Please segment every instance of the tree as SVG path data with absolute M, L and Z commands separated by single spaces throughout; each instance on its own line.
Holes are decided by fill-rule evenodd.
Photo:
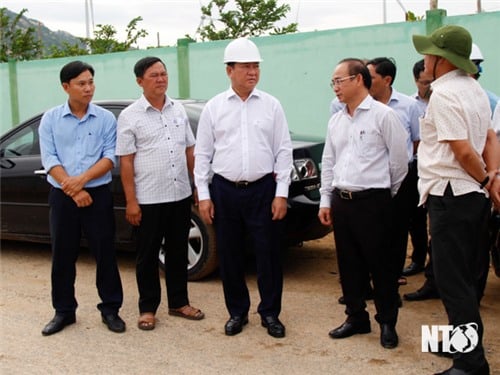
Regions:
M 7 9 L 3 7 L 4 8 L 0 8 L 0 62 L 6 62 L 10 59 L 23 60 L 29 60 L 39 58 L 42 53 L 42 43 L 36 36 L 36 30 L 33 26 L 23 30 L 19 25 L 20 20 L 24 13 L 28 11 L 24 8 L 19 14 L 12 18 L 7 15 Z
M 417 16 L 411 11 L 407 11 L 405 15 L 405 17 L 406 21 L 410 22 L 421 21 L 424 19 L 424 16 Z
M 64 41 L 62 47 L 55 46 L 53 45 L 49 47 L 49 52 L 43 57 L 48 58 L 54 58 L 74 56 L 88 55 L 89 53 L 88 49 L 82 48 L 78 43 L 72 44 Z
M 284 18 L 291 8 L 288 4 L 277 6 L 277 0 L 211 0 L 208 5 L 201 7 L 202 17 L 210 20 L 208 25 L 200 26 L 197 30 L 202 41 L 211 40 L 233 39 L 240 37 L 249 37 L 262 35 L 266 33 L 273 35 L 291 33 L 297 32 L 297 23 L 293 23 L 281 28 L 275 26 L 275 23 Z M 222 29 L 217 30 L 214 20 L 218 21 L 224 25 Z M 188 38 L 195 39 L 188 35 Z
M 133 45 L 137 43 L 138 39 L 148 35 L 147 31 L 143 29 L 137 30 L 137 25 L 139 21 L 142 21 L 142 17 L 138 16 L 130 21 L 126 29 L 127 37 L 125 41 L 121 42 L 116 39 L 116 34 L 117 32 L 114 26 L 106 24 L 107 25 L 98 24 L 96 29 L 94 32 L 94 38 L 80 38 L 81 41 L 88 46 L 88 49 L 83 49 L 77 44 L 64 43 L 62 49 L 52 45 L 50 53 L 47 57 L 51 58 L 69 56 L 74 56 L 92 54 L 101 54 L 127 51 L 133 48 Z
M 133 48 L 133 45 L 136 44 L 138 39 L 148 35 L 147 31 L 144 29 L 137 30 L 137 23 L 143 19 L 139 16 L 130 21 L 126 28 L 127 38 L 123 43 L 115 39 L 116 35 L 116 29 L 111 25 L 104 25 L 98 24 L 97 28 L 94 32 L 94 38 L 81 38 L 89 47 L 91 54 L 101 54 L 113 52 L 120 52 L 127 51 Z

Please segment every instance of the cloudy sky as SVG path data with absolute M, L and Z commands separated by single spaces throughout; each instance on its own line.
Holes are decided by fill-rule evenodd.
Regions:
M 187 34 L 194 36 L 201 21 L 201 5 L 207 5 L 209 0 L 93 0 L 94 25 L 103 24 L 113 25 L 117 31 L 119 40 L 125 40 L 125 26 L 135 17 L 140 16 L 144 19 L 138 26 L 147 30 L 149 35 L 140 42 L 139 47 L 156 46 L 158 37 L 161 45 L 174 45 L 177 39 L 182 38 Z M 279 4 L 288 3 L 292 8 L 283 24 L 297 22 L 299 31 L 325 30 L 384 23 L 384 17 L 386 22 L 404 22 L 404 10 L 409 10 L 421 17 L 429 7 L 430 0 L 411 1 L 403 0 L 293 0 L 291 1 L 278 1 Z M 24 8 L 28 10 L 25 15 L 30 18 L 39 20 L 52 30 L 64 30 L 76 36 L 86 36 L 86 0 L 2 0 L 0 6 L 18 13 Z M 477 0 L 438 0 L 439 8 L 446 9 L 449 16 L 475 13 L 477 9 Z M 500 11 L 500 0 L 481 0 L 483 11 Z

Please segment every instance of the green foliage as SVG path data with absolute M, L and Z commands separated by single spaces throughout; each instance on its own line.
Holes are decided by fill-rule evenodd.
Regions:
M 29 60 L 39 58 L 42 53 L 42 44 L 36 36 L 36 30 L 33 26 L 23 30 L 19 25 L 20 20 L 24 13 L 28 11 L 24 8 L 15 18 L 11 19 L 6 13 L 7 8 L 0 8 L 0 62 L 6 62 L 10 59 L 23 60 Z
M 406 21 L 410 22 L 421 21 L 424 19 L 424 16 L 417 16 L 411 11 L 407 11 L 406 14 L 405 19 L 406 17 Z
M 67 42 L 63 42 L 63 46 L 61 48 L 57 46 L 51 46 L 49 52 L 44 56 L 47 58 L 54 58 L 74 56 L 78 56 L 90 54 L 87 50 L 83 48 L 77 43 L 71 44 Z
M 138 39 L 148 35 L 147 31 L 144 29 L 137 30 L 137 23 L 143 19 L 139 16 L 130 21 L 126 29 L 127 37 L 124 42 L 119 42 L 116 38 L 116 29 L 111 25 L 104 25 L 98 24 L 97 28 L 94 32 L 94 38 L 82 38 L 83 42 L 88 45 L 91 54 L 102 54 L 106 53 L 127 51 L 133 48 L 133 45 L 137 43 Z
M 24 14 L 28 10 L 24 9 L 12 19 L 6 14 L 7 8 L 0 8 L 0 62 L 6 62 L 10 59 L 21 60 L 29 60 L 41 58 L 50 58 L 96 54 L 126 51 L 138 47 L 134 47 L 139 39 L 149 35 L 145 29 L 138 29 L 138 23 L 143 20 L 141 16 L 137 17 L 131 20 L 127 26 L 126 31 L 127 36 L 125 41 L 121 42 L 116 39 L 116 29 L 110 25 L 97 25 L 97 29 L 94 32 L 94 38 L 79 38 L 88 48 L 83 48 L 77 43 L 72 44 L 67 42 L 63 42 L 62 47 L 54 46 L 50 46 L 49 51 L 44 54 L 42 42 L 36 36 L 36 31 L 34 27 L 22 28 L 20 22 Z
M 276 0 L 211 0 L 209 4 L 201 7 L 202 16 L 210 20 L 208 25 L 200 26 L 197 31 L 202 41 L 211 40 L 233 39 L 240 37 L 250 37 L 262 35 L 266 33 L 273 34 L 284 34 L 297 32 L 297 23 L 293 23 L 281 28 L 275 26 L 275 23 L 284 18 L 291 8 L 288 4 L 278 6 Z M 214 22 L 214 19 L 224 24 L 223 28 L 218 30 Z M 194 39 L 188 35 L 188 38 Z

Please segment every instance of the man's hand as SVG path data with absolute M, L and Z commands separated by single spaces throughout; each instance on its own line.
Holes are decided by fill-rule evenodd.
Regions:
M 61 187 L 64 193 L 71 197 L 73 197 L 82 190 L 86 182 L 84 178 L 80 175 L 81 176 L 69 176 L 63 179 L 61 183 Z
M 133 202 L 131 203 L 127 203 L 126 208 L 126 214 L 125 212 L 126 219 L 131 225 L 135 226 L 139 226 L 142 218 L 142 212 L 140 207 L 138 203 L 137 202 Z
M 72 198 L 78 207 L 85 207 L 90 206 L 93 202 L 92 198 L 89 193 L 85 190 L 80 190 L 80 191 L 72 196 Z
M 329 208 L 324 207 L 320 208 L 318 213 L 318 217 L 320 221 L 323 225 L 328 226 L 332 225 L 331 210 L 330 208 Z
M 272 206 L 272 220 L 279 220 L 283 219 L 286 215 L 287 211 L 287 198 L 283 197 L 276 197 L 273 199 Z
M 199 210 L 200 215 L 203 221 L 208 225 L 212 224 L 213 223 L 214 213 L 215 211 L 213 203 L 210 199 L 206 199 L 204 200 L 200 200 L 198 204 Z
M 500 209 L 500 176 L 498 177 L 495 176 L 491 182 L 491 186 L 490 184 L 489 189 L 490 196 L 494 204 L 497 209 Z

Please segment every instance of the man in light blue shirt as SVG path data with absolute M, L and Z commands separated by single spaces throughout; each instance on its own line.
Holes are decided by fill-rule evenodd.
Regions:
M 52 186 L 49 195 L 50 217 L 50 227 L 52 242 L 52 303 L 55 310 L 55 317 L 41 330 L 44 337 L 58 332 L 76 321 L 75 313 L 77 306 L 74 287 L 76 272 L 75 264 L 78 256 L 81 233 L 85 236 L 91 251 L 97 260 L 96 283 L 99 295 L 102 300 L 97 306 L 101 313 L 103 323 L 113 332 L 125 332 L 125 322 L 117 315 L 123 301 L 122 285 L 116 261 L 114 245 L 114 219 L 112 195 L 109 186 L 112 178 L 111 171 L 115 163 L 116 121 L 112 113 L 91 103 L 95 89 L 94 80 L 94 69 L 89 65 L 80 61 L 74 61 L 67 64 L 61 69 L 60 76 L 62 87 L 68 95 L 68 102 L 49 110 L 43 115 L 39 130 L 42 163 L 48 175 L 47 180 Z
M 406 144 L 408 159 L 408 172 L 397 194 L 393 200 L 394 209 L 393 214 L 392 245 L 393 249 L 392 253 L 397 255 L 391 261 L 390 267 L 396 275 L 401 275 L 405 262 L 411 214 L 417 206 L 419 197 L 417 187 L 418 175 L 415 155 L 420 138 L 419 131 L 419 117 L 423 114 L 415 99 L 398 92 L 392 87 L 396 74 L 396 66 L 394 61 L 386 57 L 380 57 L 368 61 L 367 66 L 372 79 L 372 85 L 369 93 L 377 100 L 387 105 L 395 111 L 407 133 Z M 404 282 L 403 278 L 400 283 Z

